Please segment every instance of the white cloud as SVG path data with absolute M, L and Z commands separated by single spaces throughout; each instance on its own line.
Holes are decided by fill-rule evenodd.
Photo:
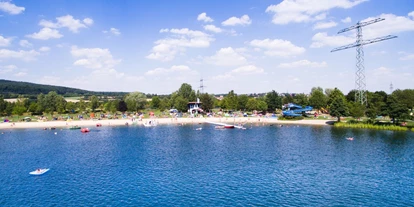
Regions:
M 82 24 L 82 21 L 78 19 L 74 19 L 73 16 L 69 15 L 67 15 L 65 16 L 57 17 L 56 20 L 57 20 L 55 23 L 51 21 L 45 20 L 41 20 L 39 23 L 39 25 L 47 28 L 64 28 L 64 27 L 68 28 L 71 32 L 76 33 L 78 33 L 80 28 L 87 28 L 87 24 L 88 26 L 93 24 L 93 20 L 89 18 L 85 18 Z
M 73 57 L 77 58 L 77 59 L 73 64 L 76 66 L 81 66 L 86 68 L 99 69 L 109 70 L 114 68 L 115 66 L 121 62 L 121 60 L 119 59 L 114 59 L 109 49 L 95 48 L 79 48 L 76 46 L 72 46 L 71 51 L 71 53 Z
M 249 17 L 248 15 L 243 15 L 242 17 L 238 18 L 233 16 L 226 20 L 222 22 L 222 25 L 225 26 L 231 26 L 240 25 L 244 26 L 246 25 L 250 25 L 252 21 Z
M 8 65 L 4 66 L 0 66 L 0 74 L 4 74 L 9 73 L 15 70 L 16 68 L 17 70 L 17 66 L 13 65 Z
M 299 60 L 299 61 L 288 63 L 282 63 L 278 65 L 278 67 L 283 68 L 290 68 L 307 67 L 315 68 L 326 67 L 327 65 L 327 63 L 325 61 L 321 62 L 312 62 L 308 60 Z
M 42 28 L 38 33 L 34 33 L 26 36 L 27 37 L 35 39 L 46 40 L 53 38 L 58 39 L 64 36 L 58 32 L 58 30 L 45 27 L 46 28 Z
M 14 15 L 22 13 L 25 9 L 24 7 L 20 7 L 7 1 L 3 1 L 1 2 L 0 3 L 0 11 L 3 11 L 10 14 Z
M 256 66 L 254 65 L 245 65 L 232 70 L 229 72 L 212 77 L 213 80 L 233 80 L 236 76 L 243 75 L 247 75 L 262 74 L 264 73 L 264 69 Z
M 39 48 L 39 51 L 44 52 L 46 52 L 50 51 L 50 47 L 42 46 L 44 47 Z
M 386 20 L 364 27 L 363 31 L 364 39 L 366 39 L 393 34 L 397 34 L 402 32 L 413 31 L 414 31 L 414 20 L 407 16 L 397 16 L 393 14 L 382 14 L 376 17 L 370 17 L 366 19 L 362 20 L 363 22 L 372 20 L 376 18 L 383 18 Z
M 315 30 L 320 29 L 326 29 L 331 28 L 337 26 L 337 23 L 333 21 L 328 21 L 330 22 L 318 22 L 314 25 L 313 29 Z
M 402 57 L 400 57 L 400 60 L 414 60 L 414 54 L 413 54 L 402 52 L 399 53 L 405 55 Z
M 33 46 L 28 40 L 20 40 L 19 43 L 20 46 L 23 47 L 29 48 Z
M 145 58 L 164 61 L 169 61 L 174 59 L 178 52 L 184 52 L 188 48 L 205 48 L 210 46 L 210 43 L 215 40 L 209 35 L 200 31 L 193 30 L 189 30 L 187 27 L 182 29 L 161 29 L 159 33 L 168 33 L 171 35 L 163 39 L 158 40 L 154 43 L 156 44 L 152 49 L 150 54 Z
M 0 47 L 6 47 L 10 45 L 13 39 L 14 38 L 6 38 L 0 35 Z
M 90 26 L 94 23 L 93 19 L 89 18 L 85 18 L 84 20 L 83 18 L 83 23 L 84 23 L 89 26 Z
M 388 68 L 381 66 L 383 67 L 380 67 L 376 69 L 375 69 L 371 72 L 376 76 L 387 76 L 391 74 L 392 72 L 392 70 Z
M 248 43 L 252 46 L 256 48 L 260 48 L 265 50 L 264 54 L 268 56 L 272 56 L 287 57 L 299 55 L 305 52 L 306 50 L 305 48 L 296 46 L 289 41 L 285 40 L 277 39 L 270 39 L 258 40 L 256 39 Z
M 20 59 L 26 61 L 35 60 L 36 58 L 40 53 L 36 52 L 38 51 L 32 50 L 28 51 L 22 50 L 17 51 L 4 49 L 0 49 L 0 59 L 12 59 L 10 58 Z
M 171 73 L 189 72 L 192 71 L 188 66 L 184 65 L 175 65 L 168 69 L 162 68 L 156 68 L 152 70 L 147 71 L 145 74 L 150 76 L 159 75 L 167 75 Z
M 215 21 L 210 17 L 207 16 L 205 12 L 201 13 L 200 13 L 197 18 L 198 21 L 211 22 Z
M 247 59 L 242 55 L 234 49 L 232 47 L 228 47 L 226 48 L 222 48 L 216 52 L 213 56 L 204 58 L 204 62 L 214 65 L 221 66 L 232 66 L 243 65 L 247 63 Z
M 313 48 L 320 48 L 325 46 L 329 46 L 333 47 L 336 46 L 340 46 L 353 43 L 354 41 L 355 43 L 355 38 L 351 37 L 344 36 L 340 35 L 336 36 L 330 36 L 325 32 L 321 33 L 319 33 L 315 34 L 312 38 L 312 42 L 313 41 L 310 47 Z
M 411 12 L 407 15 L 411 17 L 414 18 L 414 11 Z
M 341 22 L 346 23 L 350 23 L 352 21 L 351 17 L 346 17 L 346 18 L 341 20 Z
M 19 77 L 25 76 L 28 74 L 25 72 L 19 72 L 15 74 L 14 75 L 14 76 Z
M 221 33 L 223 30 L 221 28 L 217 27 L 214 25 L 205 25 L 204 28 L 206 31 L 210 31 L 216 33 Z
M 254 65 L 249 65 L 245 66 L 239 67 L 231 71 L 231 73 L 236 74 L 241 74 L 245 75 L 258 74 L 264 73 L 264 69 L 258 67 Z
M 103 31 L 103 33 L 108 33 L 109 32 L 114 35 L 118 36 L 122 33 L 118 30 L 120 29 L 113 28 L 109 28 L 111 29 L 108 31 Z
M 283 0 L 282 2 L 276 5 L 271 5 L 267 7 L 266 12 L 274 14 L 272 21 L 275 24 L 287 24 L 292 22 L 295 23 L 306 22 L 318 20 L 325 19 L 327 12 L 332 9 L 338 8 L 348 9 L 368 0 Z

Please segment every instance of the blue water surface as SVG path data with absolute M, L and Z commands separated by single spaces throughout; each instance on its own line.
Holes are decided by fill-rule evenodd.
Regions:
M 0 137 L 0 206 L 414 206 L 414 132 L 377 131 L 357 129 L 340 129 L 327 126 L 322 127 L 306 126 L 249 126 L 247 130 L 230 129 L 217 131 L 212 125 L 189 125 L 187 126 L 160 126 L 148 128 L 134 126 L 126 127 L 109 127 L 93 128 L 90 133 L 83 134 L 78 130 L 65 130 L 46 131 L 38 129 L 16 130 L 4 130 Z M 38 168 L 50 168 L 50 171 L 40 176 L 29 175 L 29 172 Z M 204 130 L 198 131 L 194 129 L 201 126 Z M 350 136 L 354 137 L 354 141 L 346 140 Z

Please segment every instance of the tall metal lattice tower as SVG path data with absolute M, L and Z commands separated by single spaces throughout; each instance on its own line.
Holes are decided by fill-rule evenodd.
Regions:
M 393 85 L 391 81 L 390 88 L 390 94 L 394 93 L 393 92 L 393 88 L 394 90 Z
M 364 22 L 358 22 L 357 24 L 339 31 L 338 34 L 352 30 L 356 28 L 356 42 L 351 44 L 339 47 L 332 50 L 331 52 L 333 52 L 350 48 L 356 47 L 356 70 L 355 87 L 356 91 L 355 96 L 355 101 L 360 103 L 366 105 L 367 101 L 366 88 L 365 74 L 364 61 L 364 56 L 363 45 L 369 44 L 390 39 L 397 38 L 397 36 L 391 35 L 376 38 L 367 40 L 363 40 L 362 27 L 385 20 L 386 19 L 380 18 Z
M 201 78 L 200 80 L 200 84 L 199 88 L 202 95 L 204 93 L 204 89 L 206 86 L 205 87 L 203 81 L 205 80 Z

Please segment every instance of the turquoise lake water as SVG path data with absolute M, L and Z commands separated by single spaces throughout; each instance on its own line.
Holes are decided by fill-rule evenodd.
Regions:
M 0 206 L 263 206 L 414 206 L 414 132 L 375 131 L 356 129 L 340 129 L 327 126 L 322 127 L 308 126 L 254 126 L 245 130 L 232 129 L 216 130 L 210 125 L 195 125 L 193 126 L 160 126 L 148 128 L 134 126 L 126 127 L 110 127 L 92 128 L 91 133 L 83 134 L 78 130 L 66 130 L 44 131 L 39 129 L 17 130 L 4 130 L 0 137 Z M 38 168 L 50 168 L 50 171 L 40 176 L 29 175 L 29 172 Z M 349 136 L 354 137 L 354 141 L 345 140 Z M 201 126 L 204 130 L 198 131 L 194 130 Z

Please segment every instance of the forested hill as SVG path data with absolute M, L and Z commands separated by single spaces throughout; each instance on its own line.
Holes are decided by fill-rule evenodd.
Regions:
M 82 95 L 86 96 L 91 95 L 116 96 L 122 96 L 128 93 L 124 92 L 97 92 L 84 90 L 73 88 L 59 86 L 45 85 L 26 82 L 13 81 L 0 79 L 0 95 L 2 95 L 6 98 L 14 98 L 19 95 L 36 96 L 41 93 L 46 94 L 50 92 L 50 91 L 54 91 L 61 95 L 66 96 L 77 96 Z

